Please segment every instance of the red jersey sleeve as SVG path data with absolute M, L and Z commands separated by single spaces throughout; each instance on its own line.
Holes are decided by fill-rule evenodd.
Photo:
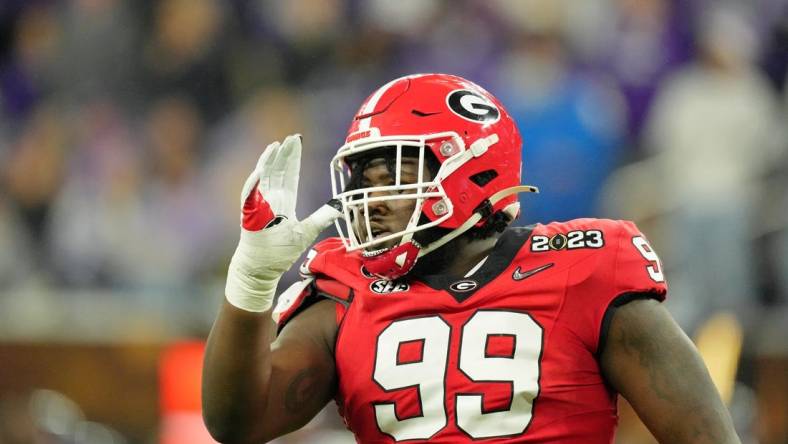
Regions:
M 661 301 L 665 299 L 667 288 L 661 262 L 645 237 L 632 222 L 626 221 L 598 220 L 584 220 L 585 229 L 592 228 L 603 233 L 605 241 L 604 247 L 578 263 L 570 273 L 565 304 L 562 310 L 565 324 L 584 345 L 587 349 L 596 354 L 600 352 L 604 344 L 609 323 L 616 308 L 633 300 L 651 298 Z
M 618 296 L 629 293 L 653 293 L 656 299 L 664 300 L 667 290 L 667 286 L 661 261 L 656 253 L 646 238 L 631 221 L 618 221 L 619 231 L 615 263 L 614 295 Z
M 646 238 L 632 221 L 620 221 L 619 243 L 615 264 L 614 297 L 607 305 L 599 323 L 595 352 L 600 355 L 604 349 L 610 324 L 617 308 L 629 302 L 639 299 L 655 299 L 661 302 L 665 300 L 667 292 L 667 285 L 661 260 Z
M 344 315 L 348 305 L 352 299 L 353 291 L 351 286 L 352 274 L 347 271 L 355 269 L 347 264 L 353 261 L 345 255 L 342 242 L 337 238 L 328 238 L 314 245 L 307 254 L 306 258 L 299 268 L 303 280 L 295 283 L 280 295 L 272 315 L 280 330 L 291 319 L 311 305 L 323 299 L 329 299 L 336 302 L 336 315 L 338 324 Z

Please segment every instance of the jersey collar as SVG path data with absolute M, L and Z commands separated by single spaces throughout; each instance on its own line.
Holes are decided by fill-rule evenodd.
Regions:
M 449 293 L 458 303 L 462 303 L 510 267 L 517 254 L 529 238 L 535 225 L 525 227 L 519 227 L 507 228 L 497 241 L 484 263 L 473 275 L 467 278 L 446 274 L 431 275 L 419 277 L 419 281 L 436 290 L 443 290 Z

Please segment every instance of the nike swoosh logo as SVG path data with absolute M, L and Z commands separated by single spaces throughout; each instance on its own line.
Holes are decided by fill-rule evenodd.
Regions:
M 421 117 L 426 117 L 442 113 L 440 111 L 432 112 L 424 112 L 414 109 L 412 111 L 413 114 L 418 116 Z
M 525 271 L 526 272 L 521 272 L 521 268 L 518 266 L 515 270 L 512 275 L 513 280 L 518 281 L 525 279 L 534 275 L 540 272 L 550 268 L 555 264 L 553 263 L 549 263 L 539 267 Z

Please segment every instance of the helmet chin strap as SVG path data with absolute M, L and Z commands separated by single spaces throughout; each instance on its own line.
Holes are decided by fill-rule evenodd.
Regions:
M 370 272 L 382 278 L 391 280 L 396 279 L 408 273 L 415 265 L 417 259 L 429 253 L 451 241 L 470 229 L 484 217 L 484 211 L 478 209 L 466 222 L 439 239 L 424 247 L 420 246 L 416 241 L 412 240 L 413 233 L 406 234 L 397 246 L 381 254 L 363 259 L 365 268 Z M 486 202 L 485 208 L 491 208 L 499 201 L 505 197 L 522 192 L 531 192 L 538 193 L 538 188 L 533 186 L 522 185 L 504 189 L 492 195 Z
M 481 211 L 477 211 L 466 221 L 458 227 L 439 239 L 420 249 L 418 256 L 419 258 L 429 253 L 451 241 L 470 229 L 484 217 Z M 494 194 L 487 200 L 490 207 L 494 206 L 500 200 L 510 195 L 525 192 L 539 193 L 537 186 L 520 185 L 501 190 Z

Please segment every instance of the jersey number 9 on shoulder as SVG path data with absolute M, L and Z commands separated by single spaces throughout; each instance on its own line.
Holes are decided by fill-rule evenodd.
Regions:
M 447 396 L 454 396 L 457 427 L 473 438 L 485 438 L 517 435 L 524 432 L 531 420 L 533 403 L 539 392 L 540 357 L 542 350 L 542 328 L 526 312 L 490 311 L 476 311 L 463 325 L 457 350 L 451 350 L 452 327 L 438 315 L 394 321 L 378 336 L 373 379 L 387 392 L 414 387 L 418 388 L 421 416 L 399 419 L 394 402 L 376 403 L 374 407 L 378 428 L 398 441 L 430 438 L 448 425 Z M 453 389 L 446 381 L 458 379 L 459 375 L 453 374 L 456 370 L 448 368 L 451 354 L 458 354 L 457 365 L 460 372 L 472 382 L 510 382 L 512 393 L 510 405 L 506 409 L 485 412 L 482 394 L 446 394 Z M 490 356 L 486 350 L 491 337 L 510 337 L 514 345 L 510 356 Z M 420 358 L 404 363 L 399 359 L 401 346 L 414 343 L 420 346 Z
M 645 238 L 641 236 L 636 236 L 632 238 L 632 243 L 644 258 L 652 264 L 645 267 L 651 279 L 658 283 L 665 282 L 664 273 L 663 275 L 661 262 L 657 254 L 653 249 Z

